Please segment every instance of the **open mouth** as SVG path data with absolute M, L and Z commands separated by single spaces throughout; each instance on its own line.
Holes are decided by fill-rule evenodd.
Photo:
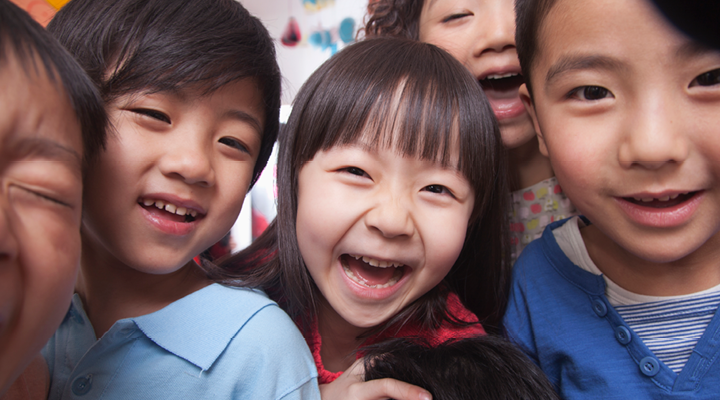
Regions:
M 520 85 L 524 84 L 524 79 L 521 74 L 513 73 L 507 73 L 509 74 L 497 75 L 490 75 L 480 80 L 480 84 L 486 92 L 490 91 L 497 92 L 506 92 L 517 91 Z
M 138 202 L 141 206 L 153 214 L 175 222 L 190 223 L 203 216 L 196 210 L 187 208 L 170 203 L 166 201 L 150 199 L 144 199 L 140 198 Z
M 492 74 L 487 76 L 479 81 L 498 120 L 503 120 L 507 118 L 513 118 L 522 115 L 526 112 L 519 95 L 519 88 L 524 82 L 524 78 L 518 73 L 507 73 L 505 74 Z
M 645 207 L 654 208 L 667 208 L 676 206 L 685 202 L 693 198 L 698 192 L 686 192 L 657 198 L 653 197 L 625 197 L 622 199 L 631 203 Z
M 366 256 L 343 254 L 340 258 L 341 264 L 345 273 L 351 280 L 364 287 L 374 289 L 388 288 L 396 284 L 404 276 L 405 271 L 410 268 L 400 263 L 377 260 Z

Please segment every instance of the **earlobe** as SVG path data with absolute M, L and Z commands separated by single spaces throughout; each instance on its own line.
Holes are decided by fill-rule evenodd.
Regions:
M 539 145 L 539 149 L 542 154 L 547 157 L 548 153 L 540 127 L 535 110 L 534 104 L 527 87 L 526 84 L 522 84 L 519 88 L 519 95 L 528 113 L 531 118 L 534 128 L 538 138 Z

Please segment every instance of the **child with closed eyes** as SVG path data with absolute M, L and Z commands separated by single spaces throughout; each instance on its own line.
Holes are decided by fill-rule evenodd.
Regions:
M 87 398 L 122 399 L 160 398 L 275 399 L 319 399 L 316 368 L 306 344 L 292 320 L 271 300 L 260 291 L 218 285 L 211 265 L 197 265 L 192 258 L 223 237 L 237 218 L 245 195 L 263 169 L 277 135 L 280 94 L 280 76 L 272 41 L 265 27 L 234 0 L 202 0 L 187 2 L 172 0 L 74 0 L 62 8 L 47 28 L 73 54 L 100 90 L 112 125 L 105 150 L 92 162 L 84 179 L 81 264 L 74 298 L 62 324 L 43 350 L 51 374 L 50 399 Z
M 375 0 L 369 8 L 369 16 L 365 29 L 366 36 L 397 36 L 434 44 L 449 52 L 470 71 L 487 96 L 499 124 L 503 142 L 508 153 L 510 200 L 512 206 L 509 213 L 510 226 L 511 256 L 514 261 L 527 244 L 541 235 L 544 227 L 550 223 L 575 214 L 575 208 L 565 195 L 554 174 L 549 159 L 540 152 L 538 140 L 529 115 L 522 103 L 518 90 L 524 79 L 522 75 L 515 44 L 515 23 L 514 0 Z
M 362 381 L 361 346 L 396 337 L 424 337 L 436 345 L 450 338 L 483 335 L 483 325 L 496 326 L 505 306 L 508 275 L 505 209 L 505 158 L 500 136 L 491 108 L 481 90 L 467 70 L 448 53 L 432 45 L 398 38 L 381 38 L 362 41 L 343 50 L 317 70 L 299 92 L 287 126 L 281 136 L 278 169 L 278 216 L 266 232 L 247 250 L 224 262 L 222 271 L 236 270 L 226 279 L 266 289 L 297 322 L 315 356 L 323 399 L 428 399 L 428 391 L 394 380 Z

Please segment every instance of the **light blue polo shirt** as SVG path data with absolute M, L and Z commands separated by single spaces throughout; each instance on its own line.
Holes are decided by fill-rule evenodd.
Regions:
M 50 399 L 149 399 L 320 399 L 315 364 L 305 341 L 290 317 L 262 292 L 213 284 L 176 301 L 157 312 L 138 317 L 119 320 L 98 341 L 79 297 L 75 295 L 65 319 L 43 350 L 43 355 L 48 362 L 51 378 Z

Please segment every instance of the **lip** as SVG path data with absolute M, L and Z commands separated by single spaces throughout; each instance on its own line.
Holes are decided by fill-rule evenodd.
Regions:
M 519 96 L 516 88 L 514 91 L 497 91 L 483 86 L 483 89 L 493 110 L 495 115 L 499 122 L 510 119 L 516 118 L 526 114 L 526 109 Z M 483 72 L 478 78 L 479 83 L 483 80 L 492 75 L 497 75 L 516 74 L 521 75 L 521 70 L 519 66 L 511 65 L 507 66 L 489 69 Z
M 688 200 L 676 205 L 664 208 L 647 207 L 640 204 L 636 204 L 617 196 L 615 199 L 619 206 L 631 220 L 640 225 L 655 228 L 672 228 L 680 226 L 688 222 L 692 217 L 705 197 L 705 190 L 699 191 L 686 191 L 682 192 L 670 191 L 655 194 L 645 193 L 637 194 L 624 197 L 633 198 L 631 197 L 647 198 L 651 197 L 655 198 L 659 198 L 667 196 L 672 196 L 676 194 L 693 192 L 695 194 Z
M 203 218 L 206 213 L 205 209 L 195 202 L 191 200 L 181 198 L 172 194 L 160 193 L 143 195 L 142 198 L 158 200 L 171 203 L 178 206 L 184 207 L 188 209 L 192 209 L 198 212 L 198 216 L 194 221 L 188 222 L 177 222 L 163 217 L 160 210 L 156 213 L 145 208 L 139 203 L 137 205 L 140 209 L 143 216 L 153 227 L 166 234 L 176 236 L 184 236 L 190 234 L 197 226 L 199 221 Z
M 410 268 L 410 273 L 406 272 L 404 274 L 397 283 L 392 286 L 384 288 L 370 288 L 360 285 L 348 277 L 343 268 L 340 258 L 339 256 L 336 260 L 336 266 L 337 270 L 345 284 L 350 290 L 352 294 L 361 299 L 365 300 L 378 301 L 385 300 L 391 297 L 403 287 L 412 273 L 412 268 L 406 265 L 405 268 Z

